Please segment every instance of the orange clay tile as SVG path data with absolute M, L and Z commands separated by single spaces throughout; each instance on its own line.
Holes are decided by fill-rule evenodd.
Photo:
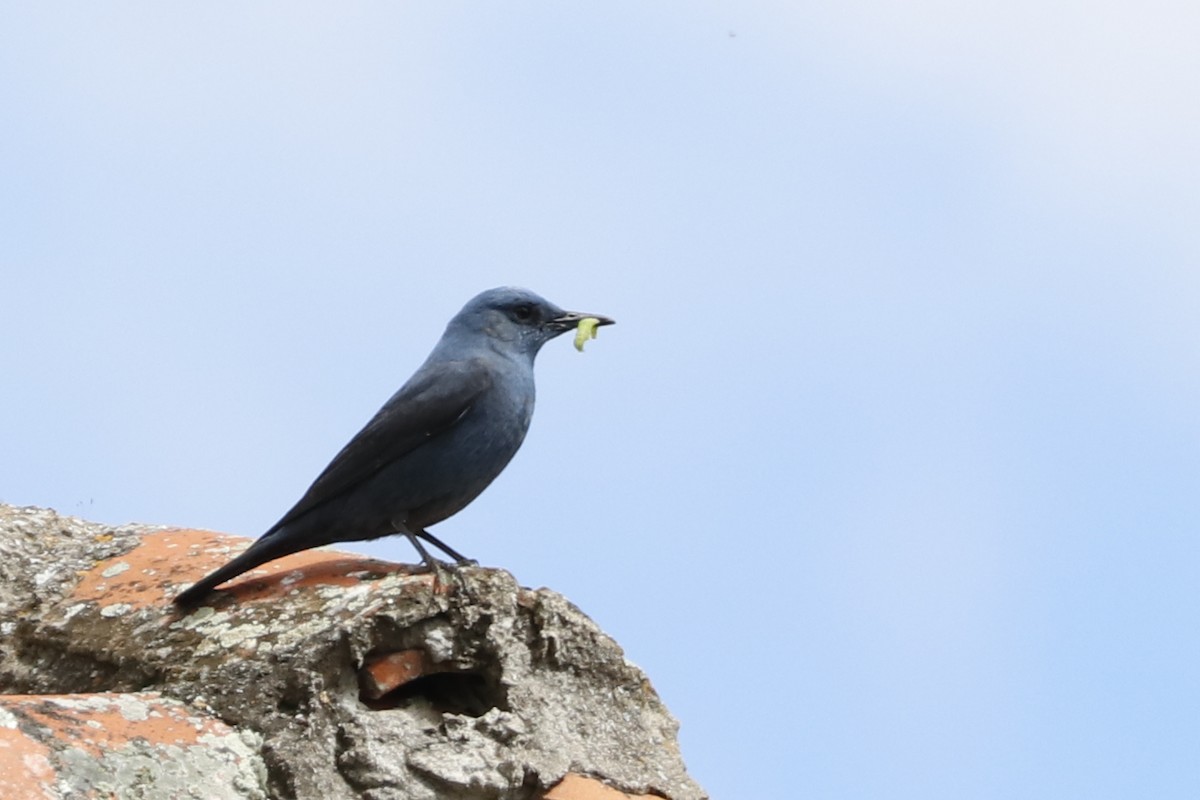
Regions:
M 368 699 L 377 699 L 406 683 L 429 672 L 429 664 L 425 651 L 414 649 L 390 653 L 370 658 L 364 666 L 362 673 L 364 693 Z
M 96 756 L 136 738 L 155 744 L 187 746 L 196 743 L 205 734 L 221 735 L 231 730 L 217 720 L 192 715 L 185 707 L 176 702 L 164 700 L 155 692 L 126 694 L 16 695 L 0 696 L 0 708 L 46 731 L 50 738 Z M 0 732 L 13 732 L 10 728 Z
M 593 778 L 575 773 L 567 773 L 562 780 L 543 795 L 544 800 L 662 800 L 660 796 L 643 794 L 635 795 L 630 795 L 615 789 Z
M 54 798 L 58 796 L 48 789 L 53 783 L 56 774 L 50 760 L 51 751 L 47 746 L 24 734 L 19 728 L 0 725 L 0 798 Z
M 72 597 L 78 601 L 102 601 L 107 605 L 126 603 L 136 608 L 162 606 L 180 588 L 228 561 L 251 542 L 247 538 L 199 530 L 178 529 L 146 534 L 136 548 L 121 556 L 99 562 L 83 573 Z M 414 568 L 341 552 L 317 549 L 304 551 L 275 560 L 234 579 L 229 586 L 232 594 L 240 600 L 251 600 L 276 595 L 295 586 L 326 585 L 351 585 L 360 582 L 356 572 L 411 574 Z M 432 575 L 416 576 L 426 581 L 432 581 Z
M 152 692 L 57 695 L 0 695 L 0 798 L 7 800 L 37 800 L 70 797 L 100 797 L 93 792 L 76 792 L 70 788 L 82 756 L 95 766 L 122 752 L 144 753 L 147 747 L 161 758 L 177 759 L 183 750 L 194 746 L 225 749 L 226 757 L 242 762 L 254 756 L 248 748 L 239 753 L 240 735 L 217 719 L 207 717 L 185 705 Z

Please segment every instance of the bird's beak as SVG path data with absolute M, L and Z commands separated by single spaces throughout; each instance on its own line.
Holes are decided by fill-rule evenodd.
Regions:
M 597 326 L 601 326 L 615 324 L 615 320 L 601 315 L 583 312 L 566 312 L 546 322 L 547 327 L 556 333 L 561 333 L 576 328 L 582 319 L 591 318 L 598 320 Z

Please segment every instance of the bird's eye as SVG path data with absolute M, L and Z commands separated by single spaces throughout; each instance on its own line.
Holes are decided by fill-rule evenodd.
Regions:
M 516 319 L 523 322 L 528 321 L 533 317 L 533 308 L 529 305 L 523 304 L 515 307 L 513 312 Z

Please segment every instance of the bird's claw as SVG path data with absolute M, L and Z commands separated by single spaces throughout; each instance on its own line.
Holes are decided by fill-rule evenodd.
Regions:
M 455 563 L 447 562 L 436 559 L 431 559 L 422 565 L 425 571 L 429 572 L 433 577 L 432 586 L 434 592 L 438 592 L 443 586 L 449 588 L 455 585 L 465 590 L 466 584 L 462 571 L 463 567 L 478 566 L 474 560 L 467 560 Z

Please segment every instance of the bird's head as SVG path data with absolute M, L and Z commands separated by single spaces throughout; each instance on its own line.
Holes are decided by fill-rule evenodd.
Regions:
M 599 320 L 599 325 L 613 324 L 615 320 L 596 314 L 566 311 L 531 291 L 515 287 L 502 287 L 483 292 L 469 301 L 448 326 L 448 333 L 483 334 L 495 340 L 499 346 L 534 356 L 547 341 L 569 330 L 574 330 L 582 319 L 593 317 Z

